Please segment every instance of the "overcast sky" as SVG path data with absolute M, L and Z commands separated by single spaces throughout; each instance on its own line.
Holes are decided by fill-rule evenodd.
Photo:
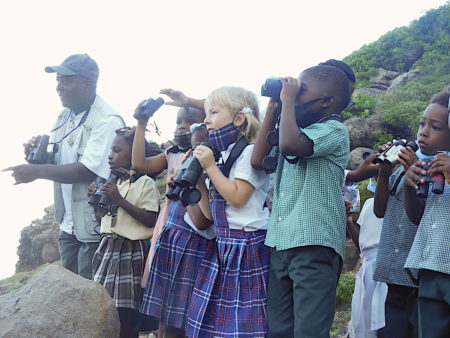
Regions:
M 340 59 L 397 27 L 407 25 L 430 9 L 445 4 L 444 0 L 411 1 L 399 0 L 284 1 L 247 0 L 207 1 L 114 1 L 17 0 L 0 2 L 1 61 L 0 65 L 3 130 L 0 134 L 0 169 L 24 162 L 22 144 L 33 135 L 48 133 L 61 107 L 55 88 L 55 75 L 44 73 L 44 66 L 60 64 L 64 58 L 75 53 L 88 53 L 98 62 L 100 69 L 98 92 L 121 112 L 128 124 L 133 124 L 132 112 L 137 103 L 145 98 L 157 96 L 160 88 L 170 87 L 179 89 L 191 96 L 202 98 L 219 86 L 232 85 L 245 87 L 258 93 L 262 82 L 269 76 L 297 76 L 301 70 L 330 58 Z M 9 173 L 0 173 L 0 182 L 3 194 L 1 206 L 2 228 L 0 239 L 0 279 L 13 274 L 20 229 L 43 216 L 43 208 L 52 204 L 52 183 L 41 181 L 15 187 Z M 170 138 L 174 126 L 175 108 L 163 107 L 154 117 L 166 136 Z

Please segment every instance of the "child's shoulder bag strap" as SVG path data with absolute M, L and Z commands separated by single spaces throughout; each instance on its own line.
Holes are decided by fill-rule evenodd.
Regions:
M 225 163 L 222 168 L 222 171 L 225 176 L 228 177 L 232 167 L 236 160 L 237 160 L 244 150 L 250 143 L 250 142 L 247 137 L 243 136 L 236 142 L 236 143 L 233 147 Z

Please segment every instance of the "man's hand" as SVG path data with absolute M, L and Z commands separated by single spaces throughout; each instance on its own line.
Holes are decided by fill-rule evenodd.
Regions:
M 37 140 L 37 136 L 33 136 L 28 142 L 23 144 L 24 149 L 24 153 L 27 158 L 28 156 L 31 151 L 36 145 Z
M 39 171 L 40 173 L 40 167 L 39 165 L 29 164 L 24 164 L 16 166 L 15 166 L 4 169 L 1 171 L 12 171 L 11 176 L 14 177 L 15 181 L 14 185 L 17 185 L 23 183 L 28 183 L 40 178 Z

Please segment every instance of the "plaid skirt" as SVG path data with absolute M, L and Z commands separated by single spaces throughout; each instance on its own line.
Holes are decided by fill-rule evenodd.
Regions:
M 198 270 L 203 259 L 207 246 L 213 245 L 214 241 L 205 239 L 196 233 L 184 220 L 185 208 L 178 202 L 171 202 L 169 209 L 169 213 L 166 226 L 158 239 L 155 255 L 151 266 L 147 285 L 141 305 L 141 312 L 157 318 L 166 325 L 177 328 L 185 329 L 188 311 L 193 288 L 197 277 Z
M 130 240 L 114 234 L 104 234 L 97 250 L 94 255 L 93 262 L 93 280 L 103 285 L 115 302 L 117 307 L 121 307 L 139 310 L 141 298 L 141 281 L 145 262 L 149 247 L 148 240 Z
M 250 232 L 227 229 L 225 238 L 218 232 L 217 243 L 217 252 L 208 250 L 202 263 L 198 278 L 193 291 L 186 332 L 187 337 L 265 337 L 267 330 L 267 315 L 266 311 L 267 295 L 267 286 L 269 266 L 270 249 L 264 245 L 266 231 L 262 230 Z

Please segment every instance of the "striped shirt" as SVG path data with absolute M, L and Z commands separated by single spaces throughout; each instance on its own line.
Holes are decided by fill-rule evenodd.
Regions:
M 344 170 L 348 162 L 349 148 L 348 131 L 342 123 L 334 120 L 329 120 L 322 123 L 316 123 L 302 130 L 313 143 L 313 155 L 301 158 L 298 163 L 292 164 L 287 161 L 280 154 L 274 180 L 274 192 L 272 210 L 266 241 L 266 245 L 281 250 L 304 246 L 317 245 L 331 247 L 342 257 L 344 257 L 345 227 L 346 222 L 344 200 L 341 192 L 344 176 Z
M 408 274 L 404 269 L 404 265 L 415 237 L 417 226 L 408 217 L 405 210 L 403 191 L 404 176 L 402 176 L 394 195 L 390 194 L 386 208 L 377 256 L 374 277 L 375 280 L 387 283 L 405 286 L 415 287 L 416 286 Z M 389 177 L 389 192 L 393 187 L 404 171 L 404 167 L 400 167 Z

